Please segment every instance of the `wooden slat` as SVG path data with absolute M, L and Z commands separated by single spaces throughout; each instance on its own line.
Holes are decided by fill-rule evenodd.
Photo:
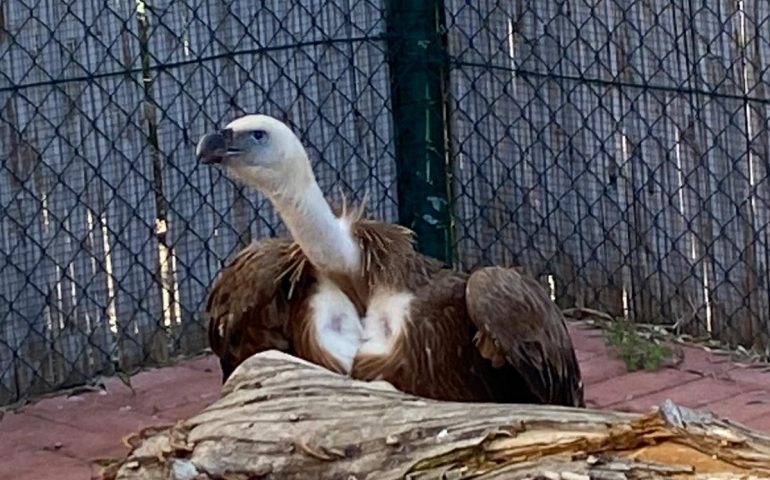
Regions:
M 770 116 L 770 35 L 765 34 L 770 28 L 770 3 L 760 0 L 748 0 L 743 4 L 742 31 L 745 36 L 746 78 L 745 92 L 751 98 L 759 100 L 747 102 L 748 125 L 750 129 L 749 142 L 751 155 L 748 160 L 752 187 L 750 206 L 753 220 L 753 232 L 748 240 L 754 259 L 754 264 L 749 266 L 750 276 L 746 285 L 752 295 L 749 313 L 752 317 L 752 343 L 754 347 L 765 350 L 770 348 L 770 288 L 769 280 L 770 268 L 770 130 L 766 121 Z
M 714 282 L 714 258 L 711 252 L 715 233 L 711 219 L 711 194 L 713 187 L 713 177 L 708 160 L 710 146 L 702 125 L 704 99 L 698 94 L 691 94 L 687 103 L 676 102 L 671 112 L 681 120 L 677 126 L 679 137 L 674 157 L 678 165 L 681 188 L 677 198 L 672 199 L 680 208 L 689 227 L 684 237 L 680 237 L 677 249 L 686 249 L 691 264 L 690 275 L 685 281 L 686 288 L 682 294 L 686 303 L 677 321 L 681 324 L 683 331 L 701 338 L 713 335 L 712 327 L 713 310 L 706 287 Z M 697 18 L 689 12 L 685 16 L 685 51 L 688 56 L 678 55 L 680 63 L 687 63 L 690 72 L 685 86 L 697 91 L 702 87 L 698 74 L 698 57 L 696 53 L 702 40 L 698 32 L 703 29 L 693 25 Z
M 253 108 L 250 96 L 243 96 L 249 89 L 247 79 L 251 64 L 250 55 L 242 54 L 228 58 L 220 58 L 224 53 L 250 49 L 251 45 L 251 26 L 244 28 L 241 20 L 253 21 L 255 5 L 239 2 L 218 2 L 194 11 L 188 11 L 188 6 L 177 2 L 164 2 L 163 15 L 157 21 L 169 30 L 153 38 L 152 51 L 159 64 L 169 61 L 190 61 L 194 59 L 212 59 L 159 74 L 154 94 L 159 101 L 161 151 L 164 157 L 164 191 L 168 200 L 169 241 L 175 255 L 180 299 L 183 314 L 174 338 L 175 350 L 185 353 L 193 353 L 207 347 L 207 325 L 201 313 L 208 287 L 225 260 L 249 241 L 249 227 L 255 215 L 241 187 L 235 186 L 217 170 L 197 164 L 193 152 L 194 143 L 208 129 L 218 127 Z M 180 35 L 189 41 L 189 47 L 185 48 L 174 40 Z M 190 85 L 184 80 L 190 77 L 194 79 Z
M 2 382 L 4 387 L 1 392 L 0 399 L 3 403 L 16 400 L 28 394 L 31 386 L 41 383 L 36 379 L 40 363 L 48 357 L 45 351 L 36 358 L 29 358 L 23 353 L 30 350 L 29 344 L 40 345 L 45 343 L 49 281 L 45 274 L 50 268 L 50 262 L 45 260 L 43 244 L 44 240 L 40 211 L 42 203 L 36 187 L 42 182 L 39 156 L 32 145 L 20 134 L 23 124 L 16 112 L 17 98 L 6 96 L 3 107 L 2 138 L 1 142 L 3 154 L 8 160 L 0 171 L 0 206 L 2 213 L 3 288 L 1 292 L 6 306 L 2 311 L 3 338 L 2 353 Z M 3 70 L 20 76 L 20 69 L 13 69 L 15 59 L 10 52 L 3 57 Z M 5 21 L 11 26 L 17 18 L 8 16 Z
M 99 220 L 104 214 L 103 185 L 97 170 L 102 161 L 95 140 L 98 130 L 97 116 L 104 114 L 103 102 L 109 95 L 98 96 L 104 88 L 97 79 L 88 84 L 79 79 L 92 74 L 110 74 L 122 66 L 116 59 L 125 47 L 130 55 L 130 42 L 116 46 L 98 35 L 118 32 L 129 17 L 93 1 L 80 3 L 67 10 L 55 2 L 42 4 L 35 17 L 57 23 L 58 27 L 53 33 L 28 18 L 29 11 L 15 10 L 6 25 L 15 40 L 3 56 L 9 64 L 8 72 L 15 71 L 12 81 L 21 88 L 12 100 L 5 103 L 6 118 L 13 119 L 4 138 L 10 138 L 9 146 L 17 160 L 15 166 L 24 169 L 34 166 L 33 172 L 14 171 L 19 177 L 14 189 L 24 196 L 30 195 L 36 199 L 20 213 L 30 225 L 27 238 L 20 242 L 40 249 L 39 260 L 22 270 L 20 277 L 32 280 L 27 289 L 31 292 L 37 290 L 46 297 L 44 311 L 24 316 L 23 321 L 36 326 L 17 338 L 26 343 L 15 348 L 29 375 L 23 380 L 20 395 L 40 393 L 83 382 L 94 375 L 112 372 L 113 339 L 107 316 L 108 297 L 103 238 Z M 58 85 L 43 85 L 52 78 L 62 82 Z M 82 25 L 89 25 L 86 37 L 82 35 Z M 46 288 L 38 287 L 37 275 Z M 42 86 L 28 86 L 38 81 Z
M 743 101 L 710 95 L 700 95 L 697 106 L 700 111 L 698 130 L 699 149 L 703 154 L 709 174 L 709 180 L 702 185 L 701 196 L 709 201 L 703 206 L 709 231 L 705 239 L 709 246 L 707 253 L 711 260 L 708 282 L 708 292 L 711 305 L 711 332 L 720 340 L 736 343 L 750 340 L 751 315 L 744 299 L 746 295 L 744 284 L 751 272 L 747 267 L 755 261 L 742 258 L 746 253 L 747 237 L 751 239 L 751 218 L 747 214 L 744 203 L 749 194 L 746 130 L 747 126 Z M 708 5 L 700 5 L 693 13 L 693 41 L 690 50 L 695 63 L 696 82 L 699 89 L 718 94 L 741 96 L 743 88 L 742 54 L 735 41 L 738 35 L 739 16 L 736 12 L 736 2 L 722 0 Z
M 580 69 L 574 58 L 573 47 L 580 38 L 579 27 L 571 17 L 571 10 L 554 5 L 542 14 L 543 46 L 537 56 L 542 63 L 540 72 L 555 76 L 545 83 L 542 95 L 545 101 L 543 119 L 546 123 L 544 127 L 548 135 L 543 150 L 544 171 L 548 178 L 544 185 L 549 207 L 544 214 L 548 220 L 550 230 L 555 233 L 558 252 L 554 266 L 557 302 L 561 307 L 586 306 L 588 290 L 581 275 L 587 260 L 580 233 L 581 224 L 585 221 L 585 212 L 581 210 L 584 194 L 579 188 L 578 181 L 585 173 L 584 153 L 576 141 L 583 126 L 585 112 L 579 111 L 574 104 L 578 97 L 573 95 L 577 85 L 567 78 L 579 76 Z
M 99 95 L 104 109 L 98 116 L 96 123 L 103 137 L 100 143 L 101 154 L 100 171 L 105 181 L 103 193 L 106 210 L 107 241 L 109 248 L 109 270 L 114 298 L 109 308 L 115 314 L 119 352 L 117 360 L 124 371 L 132 371 L 138 367 L 165 361 L 161 324 L 162 320 L 158 244 L 155 234 L 157 211 L 153 177 L 153 150 L 148 144 L 148 121 L 143 103 L 143 80 L 140 71 L 142 62 L 136 4 L 113 5 L 117 16 L 128 20 L 112 26 L 112 38 L 119 37 L 112 54 L 122 66 L 134 71 L 124 76 L 108 76 L 102 84 Z
M 602 185 L 608 181 L 611 154 L 618 150 L 618 139 L 612 136 L 613 119 L 619 117 L 617 97 L 613 104 L 610 90 L 578 85 L 571 79 L 583 75 L 607 80 L 612 59 L 603 56 L 597 64 L 595 57 L 607 40 L 605 24 L 618 16 L 607 10 L 608 20 L 589 21 L 589 9 L 566 11 L 551 3 L 535 6 L 528 2 L 515 2 L 506 8 L 494 2 L 483 2 L 471 8 L 464 2 L 448 3 L 449 50 L 458 61 L 466 63 L 452 70 L 452 127 L 456 189 L 463 260 L 469 268 L 479 263 L 506 263 L 505 250 L 512 250 L 520 262 L 538 274 L 555 273 L 559 302 L 565 305 L 601 303 L 615 311 L 620 311 L 622 293 L 620 244 L 623 236 L 616 192 L 606 192 Z M 580 46 L 582 58 L 571 59 L 575 45 Z M 605 233 L 612 230 L 617 240 L 613 243 L 608 241 Z M 548 75 L 567 77 L 559 80 L 548 79 Z
M 242 19 L 251 19 L 252 6 L 243 2 L 218 2 L 211 4 L 201 20 L 206 23 L 205 28 L 189 28 L 192 51 L 218 58 L 209 64 L 216 74 L 215 82 L 207 84 L 214 88 L 207 98 L 213 110 L 223 124 L 251 110 L 250 96 L 239 95 L 243 89 L 248 91 L 247 76 L 252 64 L 251 55 L 241 55 L 235 58 L 221 55 L 238 51 L 242 44 L 244 36 L 250 35 L 248 27 L 243 27 Z M 198 167 L 201 175 L 211 179 L 210 192 L 204 191 L 206 208 L 210 208 L 212 218 L 195 230 L 202 233 L 209 221 L 213 223 L 213 230 L 204 234 L 205 247 L 211 251 L 206 279 L 213 278 L 222 262 L 247 244 L 250 239 L 250 226 L 257 212 L 250 205 L 245 187 L 232 184 L 224 176 L 208 167 Z M 208 346 L 207 331 L 208 326 L 201 314 L 197 313 L 181 325 L 179 342 L 185 353 L 193 353 Z M 199 125 L 203 115 L 198 114 L 199 104 L 196 100 L 202 98 L 205 93 L 187 92 L 189 97 L 185 101 L 187 123 Z M 177 164 L 196 165 L 192 151 L 184 149 L 187 155 L 175 157 Z M 207 30 L 214 33 L 206 36 Z
M 495 263 L 520 265 L 542 280 L 551 272 L 557 255 L 556 238 L 548 223 L 548 195 L 544 185 L 548 183 L 546 157 L 537 144 L 538 135 L 535 130 L 542 127 L 537 123 L 543 120 L 546 106 L 534 90 L 545 84 L 534 78 L 519 76 L 514 70 L 520 67 L 529 68 L 522 53 L 526 53 L 525 38 L 540 26 L 531 22 L 533 11 L 528 11 L 526 20 L 516 16 L 523 15 L 515 4 L 513 10 L 507 5 L 500 5 L 493 13 L 493 22 L 496 32 L 488 37 L 493 58 L 503 60 L 506 69 L 489 71 L 493 84 L 497 85 L 490 97 L 494 102 L 490 111 L 481 113 L 496 121 L 495 129 L 491 132 L 496 144 L 492 178 L 498 192 L 493 192 L 494 215 L 501 242 Z M 467 157 L 467 172 L 472 174 L 474 157 Z M 524 230 L 531 232 L 527 237 L 519 234 Z
M 673 180 L 679 189 L 670 200 L 672 207 L 681 217 L 683 224 L 683 231 L 675 230 L 673 254 L 684 256 L 689 273 L 679 277 L 681 289 L 675 294 L 680 297 L 680 305 L 671 321 L 675 322 L 679 331 L 700 338 L 708 337 L 709 311 L 708 300 L 704 290 L 711 261 L 706 254 L 710 229 L 704 230 L 704 219 L 706 212 L 707 201 L 702 195 L 703 184 L 708 183 L 710 175 L 704 161 L 704 153 L 701 149 L 702 143 L 696 135 L 697 112 L 695 108 L 696 100 L 693 95 L 674 102 L 671 115 L 677 119 L 677 142 L 671 159 L 676 165 L 678 178 Z M 691 60 L 680 57 L 683 63 Z
M 628 195 L 630 234 L 630 304 L 636 321 L 650 323 L 674 323 L 682 311 L 682 287 L 691 273 L 682 240 L 688 224 L 674 201 L 680 188 L 676 149 L 678 138 L 678 122 L 674 115 L 686 104 L 687 99 L 675 93 L 688 78 L 687 64 L 682 62 L 679 53 L 684 47 L 682 13 L 676 5 L 662 1 L 635 4 L 630 10 L 622 29 L 624 56 L 620 79 L 642 86 L 650 85 L 656 88 L 625 88 L 623 132 L 632 164 Z
M 505 71 L 497 72 L 469 65 L 460 67 L 453 65 L 450 71 L 451 112 L 452 152 L 454 203 L 458 220 L 457 225 L 460 255 L 464 265 L 471 268 L 480 265 L 494 263 L 513 264 L 520 250 L 509 234 L 514 229 L 511 217 L 501 218 L 505 211 L 503 205 L 511 193 L 511 183 L 502 178 L 501 171 L 515 160 L 511 150 L 511 143 L 505 136 L 505 125 L 510 109 L 503 106 L 512 103 L 510 97 L 504 94 L 503 86 L 510 77 Z M 506 13 L 491 1 L 484 1 L 470 9 L 462 2 L 447 2 L 445 15 L 449 26 L 449 53 L 460 62 L 474 63 L 487 62 L 502 62 L 508 46 L 506 40 Z
M 449 73 L 450 91 L 450 111 L 451 147 L 453 178 L 453 213 L 456 218 L 455 232 L 457 252 L 461 266 L 471 268 L 490 262 L 485 257 L 489 247 L 489 240 L 478 236 L 478 217 L 472 215 L 479 210 L 473 208 L 471 203 L 475 192 L 474 186 L 469 180 L 472 175 L 466 172 L 474 167 L 469 159 L 469 155 L 477 155 L 478 161 L 482 159 L 470 135 L 473 130 L 473 120 L 481 117 L 476 114 L 475 99 L 472 95 L 471 83 L 479 77 L 479 70 L 472 67 L 462 68 L 452 66 Z M 448 31 L 448 47 L 450 55 L 460 61 L 472 62 L 480 56 L 468 41 L 468 36 L 478 33 L 481 29 L 479 17 L 480 13 L 477 9 L 462 8 L 461 2 L 447 1 L 445 14 Z M 487 42 L 479 41 L 481 48 L 488 48 Z
M 18 316 L 12 337 L 16 356 L 16 381 L 19 396 L 50 391 L 57 387 L 67 366 L 66 347 L 61 343 L 65 336 L 67 318 L 63 315 L 69 308 L 71 302 L 63 303 L 60 265 L 67 262 L 62 240 L 67 236 L 57 218 L 52 215 L 52 201 L 61 200 L 55 190 L 61 171 L 55 163 L 62 160 L 62 153 L 53 129 L 60 124 L 65 105 L 61 90 L 51 91 L 51 87 L 30 87 L 22 90 L 5 106 L 10 123 L 11 147 L 9 212 L 14 219 L 18 237 L 14 257 L 21 274 L 11 306 Z M 60 21 L 63 13 L 59 5 L 47 3 L 34 12 L 35 20 L 29 21 L 30 12 L 10 8 L 6 22 L 8 30 L 14 33 L 14 45 L 6 56 L 9 75 L 15 84 L 44 83 L 63 74 L 60 45 L 44 25 L 50 22 Z
M 198 165 L 194 156 L 194 142 L 207 130 L 226 121 L 227 94 L 220 85 L 223 81 L 222 62 L 209 61 L 204 68 L 190 62 L 198 58 L 210 58 L 222 52 L 225 47 L 222 42 L 232 43 L 232 39 L 218 37 L 228 33 L 229 22 L 220 10 L 225 4 L 201 5 L 196 8 L 183 2 L 159 0 L 150 3 L 152 29 L 149 38 L 149 44 L 154 123 L 157 127 L 158 155 L 156 161 L 162 174 L 162 191 L 166 207 L 164 213 L 168 233 L 166 240 L 173 254 L 181 318 L 172 318 L 173 332 L 171 346 L 174 353 L 191 353 L 204 347 L 204 328 L 200 313 L 204 304 L 206 290 L 220 264 L 217 252 L 226 248 L 224 244 L 237 242 L 237 236 L 226 224 L 227 214 L 219 209 L 223 201 L 216 202 L 214 196 L 232 198 L 233 188 L 222 177 L 220 173 Z M 166 64 L 182 62 L 181 66 L 168 70 L 155 68 Z M 225 184 L 214 193 L 212 183 Z
M 77 28 L 72 28 L 69 40 L 73 58 L 71 76 L 84 77 L 94 73 L 108 76 L 80 84 L 73 111 L 73 130 L 68 137 L 79 167 L 75 175 L 82 176 L 82 188 L 77 197 L 83 208 L 76 210 L 77 224 L 82 226 L 77 236 L 72 267 L 77 302 L 76 306 L 82 330 L 88 334 L 84 340 L 85 348 L 80 360 L 91 376 L 98 374 L 110 374 L 114 369 L 114 359 L 117 355 L 115 337 L 111 323 L 116 322 L 109 309 L 112 300 L 108 284 L 109 273 L 106 268 L 108 250 L 105 244 L 104 227 L 108 206 L 105 200 L 105 192 L 108 188 L 101 173 L 105 155 L 112 147 L 114 138 L 122 136 L 122 129 L 106 127 L 116 117 L 109 107 L 113 100 L 112 94 L 125 79 L 109 77 L 124 69 L 128 61 L 124 56 L 134 57 L 138 55 L 138 45 L 133 38 L 122 32 L 127 21 L 132 22 L 131 9 L 107 8 L 97 0 L 89 0 L 75 4 L 71 10 L 76 20 L 88 26 L 88 34 L 84 39 Z M 113 42 L 116 38 L 123 40 L 120 45 Z M 135 108 L 132 104 L 122 108 Z
M 88 379 L 88 329 L 86 317 L 79 311 L 76 285 L 80 279 L 75 276 L 74 269 L 75 258 L 88 234 L 86 207 L 79 198 L 85 192 L 86 178 L 91 173 L 79 149 L 83 137 L 79 120 L 81 99 L 85 85 L 80 82 L 65 82 L 60 87 L 41 87 L 44 102 L 38 105 L 37 118 L 32 118 L 30 125 L 37 124 L 38 131 L 50 131 L 53 127 L 58 129 L 58 135 L 50 135 L 42 145 L 42 159 L 51 177 L 44 193 L 46 204 L 45 223 L 51 237 L 47 247 L 47 254 L 53 261 L 55 270 L 50 341 L 50 384 L 64 387 L 82 383 Z M 65 12 L 60 4 L 51 4 L 48 19 L 59 18 L 61 28 L 55 30 L 51 40 L 55 45 L 49 56 L 42 59 L 41 63 L 48 74 L 55 78 L 77 78 L 87 73 L 78 61 L 66 62 L 68 58 L 76 58 L 83 39 L 73 27 L 83 12 Z
M 359 200 L 361 189 L 369 192 L 369 213 L 377 218 L 392 222 L 397 221 L 397 194 L 395 162 L 395 147 L 391 114 L 390 89 L 390 80 L 386 54 L 386 42 L 383 37 L 386 31 L 384 12 L 384 2 L 350 2 L 350 24 L 345 26 L 345 32 L 352 37 L 369 37 L 370 40 L 348 44 L 348 55 L 353 58 L 353 64 L 349 70 L 354 86 L 352 97 L 354 103 L 353 116 L 347 120 L 353 124 L 350 140 L 353 144 L 354 164 L 361 174 L 355 187 Z
M 81 50 L 79 60 L 89 72 L 107 74 L 89 83 L 81 98 L 82 146 L 83 156 L 93 170 L 94 177 L 89 180 L 83 199 L 91 205 L 91 230 L 82 247 L 89 249 L 92 255 L 88 265 L 82 265 L 85 276 L 92 272 L 92 282 L 83 281 L 94 327 L 90 340 L 98 356 L 105 352 L 113 363 L 129 370 L 141 363 L 144 356 L 143 337 L 155 328 L 160 293 L 157 280 L 157 246 L 152 234 L 155 216 L 155 199 L 148 181 L 151 173 L 144 147 L 146 140 L 144 119 L 141 104 L 142 77 L 137 73 L 117 74 L 122 71 L 138 69 L 141 64 L 135 4 L 111 4 L 106 8 L 102 2 L 91 0 L 83 7 L 88 13 L 93 37 L 89 37 Z
M 542 180 L 544 168 L 538 145 L 531 145 L 548 114 L 537 109 L 544 106 L 536 94 L 538 86 L 531 83 L 533 79 L 515 75 L 514 70 L 533 60 L 541 51 L 529 51 L 528 36 L 536 34 L 541 25 L 536 15 L 521 2 L 505 5 L 487 0 L 471 7 L 465 2 L 448 2 L 446 16 L 449 27 L 449 50 L 455 64 L 450 71 L 450 102 L 455 213 L 458 217 L 456 231 L 461 264 L 467 268 L 493 263 L 522 265 L 536 274 L 545 273 L 555 250 L 554 240 L 545 223 L 545 191 L 536 184 Z M 529 231 L 529 237 L 520 235 L 523 230 Z M 495 65 L 493 69 L 485 68 L 486 64 Z
M 682 137 L 691 123 L 692 111 L 691 97 L 678 93 L 660 92 L 648 97 L 660 106 L 664 118 L 645 117 L 645 122 L 655 122 L 655 136 L 646 140 L 657 143 L 661 152 L 665 155 L 650 176 L 660 210 L 653 212 L 655 237 L 653 250 L 661 271 L 657 276 L 660 285 L 658 318 L 648 320 L 656 323 L 673 324 L 689 320 L 692 324 L 693 309 L 703 308 L 704 302 L 702 277 L 695 273 L 696 261 L 693 257 L 689 226 L 698 212 L 687 205 L 685 195 L 692 197 L 694 193 L 689 187 L 692 180 L 681 174 L 688 161 L 682 159 Z M 660 24 L 659 37 L 661 43 L 643 46 L 649 52 L 645 68 L 652 67 L 654 72 L 651 79 L 655 86 L 673 89 L 686 87 L 692 73 L 686 58 L 686 41 L 689 37 L 686 11 L 680 5 L 661 2 L 658 7 L 662 13 L 657 20 L 647 17 L 655 24 Z
M 753 230 L 748 238 L 753 256 L 752 262 L 749 266 L 749 276 L 745 285 L 751 295 L 750 313 L 752 321 L 751 341 L 754 347 L 761 349 L 770 349 L 770 285 L 767 280 L 770 270 L 770 162 L 770 128 L 767 123 L 770 112 L 770 37 L 766 33 L 770 27 L 770 3 L 761 1 L 749 0 L 742 4 L 743 8 L 740 27 L 738 35 L 745 47 L 743 54 L 745 58 L 746 83 L 744 89 L 748 97 L 754 99 L 747 102 L 746 107 L 749 132 L 748 138 L 750 154 L 748 159 L 751 185 L 751 201 L 745 206 L 750 209 L 753 225 Z
M 757 209 L 758 213 L 758 236 L 762 239 L 763 251 L 757 256 L 758 262 L 758 285 L 763 295 L 760 300 L 759 311 L 763 318 L 762 322 L 761 345 L 766 351 L 770 346 L 770 314 L 766 314 L 770 309 L 770 219 L 768 215 L 770 211 L 770 128 L 764 120 L 770 117 L 770 36 L 761 34 L 753 36 L 756 47 L 751 56 L 755 70 L 762 73 L 760 79 L 752 89 L 749 83 L 749 93 L 761 99 L 764 103 L 764 114 L 758 104 L 753 104 L 757 109 L 753 117 L 757 125 L 755 141 L 756 163 L 760 165 L 757 172 L 758 191 L 762 192 L 758 197 Z M 746 3 L 755 7 L 746 9 L 755 27 L 755 32 L 766 32 L 770 26 L 770 3 L 752 0 Z M 763 86 L 764 90 L 758 89 L 759 84 Z
M 105 109 L 121 80 L 109 75 L 122 69 L 121 55 L 137 54 L 136 43 L 131 53 L 131 42 L 118 46 L 112 44 L 130 17 L 131 11 L 115 11 L 94 0 L 79 3 L 64 11 L 52 3 L 49 13 L 61 18 L 53 39 L 56 49 L 53 54 L 62 57 L 61 67 L 53 57 L 44 62 L 47 73 L 56 78 L 76 79 L 95 74 L 109 74 L 104 78 L 94 79 L 88 82 L 68 80 L 45 98 L 55 100 L 43 113 L 43 122 L 58 128 L 58 134 L 44 150 L 44 161 L 55 177 L 46 194 L 47 213 L 52 239 L 48 246 L 48 253 L 56 266 L 57 280 L 52 327 L 52 384 L 61 387 L 79 384 L 96 375 L 111 372 L 114 341 L 107 312 L 109 300 L 104 242 L 100 219 L 105 215 L 104 185 L 98 171 L 104 160 L 100 154 L 110 147 L 104 146 L 123 133 L 120 129 L 103 128 Z M 87 35 L 82 35 L 81 25 L 87 25 Z
M 0 350 L 0 405 L 12 402 L 17 399 L 20 393 L 16 385 L 16 362 L 15 353 L 18 343 L 15 331 L 20 329 L 20 314 L 14 308 L 14 301 L 25 280 L 22 269 L 17 268 L 17 261 L 12 259 L 11 252 L 23 244 L 20 236 L 24 230 L 15 222 L 20 216 L 16 203 L 16 191 L 12 186 L 17 183 L 10 166 L 19 163 L 16 152 L 19 141 L 18 134 L 13 127 L 15 104 L 11 91 L 13 81 L 5 75 L 0 75 L 0 116 L 5 121 L 0 121 L 0 157 L 7 159 L 0 168 L 0 270 L 2 277 L 0 284 Z M 4 33 L 0 37 L 0 68 L 4 72 L 11 72 L 11 50 L 14 46 L 11 36 Z M 2 27 L 4 32 L 8 29 L 8 17 L 7 8 L 4 3 L 0 8 L 3 20 Z
M 572 187 L 577 191 L 578 218 L 574 230 L 579 239 L 582 260 L 577 275 L 583 298 L 579 303 L 604 311 L 615 316 L 621 315 L 623 310 L 623 247 L 627 245 L 627 223 L 622 216 L 617 179 L 620 166 L 617 161 L 622 158 L 622 142 L 618 126 L 623 114 L 621 94 L 617 88 L 595 84 L 570 81 L 563 83 L 567 102 L 561 110 L 565 116 L 573 115 L 577 121 L 573 131 L 567 133 L 569 154 L 572 158 Z M 617 77 L 619 72 L 618 58 L 611 33 L 617 29 L 622 19 L 622 13 L 616 2 L 604 2 L 597 8 L 578 3 L 571 8 L 569 26 L 576 29 L 576 36 L 566 35 L 571 29 L 562 27 L 562 74 L 572 78 L 581 77 L 600 82 L 609 82 Z M 559 106 L 553 105 L 553 110 L 558 111 Z
M 15 138 L 19 168 L 35 168 L 19 177 L 26 180 L 14 188 L 22 195 L 34 197 L 19 214 L 30 224 L 21 243 L 40 250 L 30 254 L 34 261 L 21 271 L 30 281 L 23 294 L 38 292 L 46 298 L 44 310 L 23 315 L 23 321 L 39 323 L 20 336 L 25 343 L 16 347 L 28 373 L 17 375 L 22 395 L 47 392 L 62 387 L 82 383 L 94 375 L 112 372 L 113 335 L 109 330 L 108 307 L 110 303 L 105 267 L 110 261 L 106 258 L 101 223 L 123 201 L 127 207 L 123 209 L 126 218 L 142 212 L 142 204 L 131 200 L 148 198 L 145 191 L 121 192 L 120 184 L 131 183 L 131 173 L 110 177 L 110 149 L 126 139 L 127 132 L 121 122 L 113 128 L 104 128 L 105 121 L 112 124 L 122 111 L 136 111 L 136 97 L 115 111 L 104 105 L 120 101 L 125 78 L 107 76 L 87 83 L 77 79 L 93 74 L 108 74 L 121 70 L 121 53 L 136 58 L 130 42 L 137 37 L 124 33 L 123 43 L 113 44 L 131 16 L 131 11 L 116 11 L 91 0 L 66 9 L 56 2 L 45 3 L 34 15 L 59 26 L 53 33 L 24 16 L 25 10 L 15 10 L 10 25 L 18 48 L 8 56 L 19 75 L 12 79 L 18 86 L 38 82 L 43 85 L 22 88 L 6 109 L 15 122 L 12 129 L 22 133 L 22 138 Z M 143 257 L 132 253 L 117 258 L 116 278 L 122 279 L 121 291 L 130 290 L 132 277 L 124 275 L 120 265 L 135 263 Z M 122 231 L 125 224 L 108 217 L 111 228 L 121 232 L 120 245 L 147 243 L 147 234 L 134 242 Z M 139 285 L 134 295 L 137 302 L 152 298 L 152 289 Z M 130 164 L 140 156 L 136 153 L 119 159 L 124 168 L 136 168 Z M 132 314 L 123 308 L 125 295 L 118 294 L 121 314 Z M 57 86 L 44 84 L 52 78 L 63 81 Z M 117 188 L 120 199 L 104 193 Z M 82 34 L 84 24 L 89 26 L 85 39 Z M 37 57 L 30 57 L 28 52 L 37 52 Z M 112 249 L 120 254 L 122 246 Z M 9 138 L 19 135 L 11 131 Z M 152 265 L 137 267 L 153 269 Z

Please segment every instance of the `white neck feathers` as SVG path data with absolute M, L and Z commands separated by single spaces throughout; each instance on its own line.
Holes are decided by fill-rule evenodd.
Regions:
M 302 191 L 287 192 L 274 195 L 273 202 L 294 239 L 299 245 L 310 262 L 321 271 L 351 274 L 359 271 L 361 259 L 360 247 L 353 236 L 350 223 L 334 214 L 317 183 L 314 181 Z

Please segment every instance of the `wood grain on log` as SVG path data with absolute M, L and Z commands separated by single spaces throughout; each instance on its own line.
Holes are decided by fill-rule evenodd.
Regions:
M 288 355 L 272 351 L 255 355 L 239 367 L 223 388 L 222 397 L 198 415 L 165 430 L 140 432 L 132 441 L 133 448 L 127 458 L 110 468 L 104 477 L 125 480 L 170 479 L 186 480 L 297 479 L 536 479 L 736 478 L 770 478 L 770 438 L 706 413 L 689 410 L 667 402 L 658 411 L 645 415 L 547 406 L 457 403 L 427 400 L 400 393 L 384 382 L 363 383 L 331 372 Z

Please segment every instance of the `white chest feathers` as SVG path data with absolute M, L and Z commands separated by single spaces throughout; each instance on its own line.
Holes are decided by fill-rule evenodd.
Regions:
M 350 372 L 357 355 L 385 356 L 390 354 L 398 338 L 403 332 L 409 316 L 410 305 L 414 297 L 411 293 L 388 290 L 375 290 L 370 300 L 364 318 L 359 316 L 352 302 L 336 285 L 324 279 L 310 301 L 312 320 L 315 327 L 316 338 L 320 346 L 341 363 L 346 372 Z

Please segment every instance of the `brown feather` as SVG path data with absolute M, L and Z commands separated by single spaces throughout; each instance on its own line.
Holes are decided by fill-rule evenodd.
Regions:
M 479 331 L 485 346 L 481 354 L 491 360 L 504 356 L 523 379 L 538 403 L 560 404 L 574 406 L 584 406 L 583 391 L 580 370 L 571 340 L 561 311 L 552 301 L 543 287 L 532 278 L 511 268 L 487 267 L 473 273 L 468 282 L 466 293 L 469 317 Z
M 207 303 L 206 312 L 209 318 L 209 340 L 211 348 L 220 359 L 224 378 L 228 377 L 234 368 L 255 352 L 273 349 L 289 352 L 293 351 L 289 319 L 294 305 L 302 303 L 301 295 L 307 295 L 307 286 L 312 280 L 313 273 L 309 269 L 301 252 L 291 241 L 284 239 L 266 239 L 254 242 L 239 252 L 221 272 L 211 288 Z
M 445 269 L 439 262 L 415 252 L 412 232 L 404 227 L 362 218 L 363 208 L 351 209 L 345 203 L 340 214 L 351 222 L 353 234 L 361 247 L 362 269 L 357 275 L 337 273 L 326 274 L 351 300 L 362 317 L 374 289 L 385 287 L 395 292 L 410 292 L 414 295 L 404 329 L 388 355 L 357 355 L 350 375 L 365 380 L 384 379 L 403 391 L 430 398 L 465 401 L 527 402 L 584 406 L 580 372 L 561 313 L 536 281 L 513 270 L 496 267 L 484 268 L 470 275 Z M 273 348 L 284 350 L 342 374 L 343 368 L 317 341 L 309 303 L 317 288 L 318 274 L 295 243 L 285 239 L 271 239 L 253 243 L 238 254 L 222 272 L 213 287 L 207 305 L 210 322 L 209 335 L 212 349 L 220 357 L 225 378 L 244 360 L 255 353 Z

